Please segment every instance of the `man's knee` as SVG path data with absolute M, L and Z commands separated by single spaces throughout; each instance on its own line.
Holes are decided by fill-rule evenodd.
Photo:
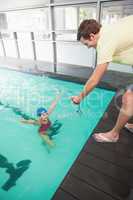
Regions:
M 129 90 L 127 91 L 126 91 L 122 98 L 122 104 L 126 105 L 130 105 L 131 106 L 132 105 L 133 107 L 133 92 Z

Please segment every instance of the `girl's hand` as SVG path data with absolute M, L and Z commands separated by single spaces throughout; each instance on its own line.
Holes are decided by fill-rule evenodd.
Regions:
M 71 99 L 74 104 L 80 104 L 81 100 L 82 99 L 78 96 L 72 96 Z

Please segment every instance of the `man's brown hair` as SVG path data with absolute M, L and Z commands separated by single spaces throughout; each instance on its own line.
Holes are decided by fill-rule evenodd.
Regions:
M 84 39 L 88 39 L 89 38 L 91 33 L 96 34 L 100 31 L 101 25 L 100 23 L 93 19 L 88 19 L 90 20 L 84 20 L 80 25 L 78 29 L 77 38 L 77 39 L 79 42 L 82 36 Z

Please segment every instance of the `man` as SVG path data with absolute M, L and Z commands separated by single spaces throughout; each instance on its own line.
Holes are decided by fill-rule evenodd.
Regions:
M 117 63 L 133 65 L 133 15 L 120 19 L 117 23 L 103 27 L 95 20 L 92 19 L 88 20 L 84 20 L 80 25 L 78 30 L 77 39 L 79 41 L 88 47 L 94 47 L 97 51 L 97 65 L 95 70 L 91 76 L 88 80 L 84 87 L 84 91 L 83 91 L 77 96 L 72 96 L 72 102 L 79 105 L 83 98 L 89 94 L 97 85 L 107 70 L 109 63 L 113 61 Z M 127 89 L 124 94 L 122 100 L 122 105 L 116 124 L 114 128 L 108 132 L 104 133 L 94 134 L 94 138 L 99 142 L 116 142 L 119 138 L 120 131 L 125 125 L 129 130 L 133 130 L 133 124 L 127 123 L 129 119 L 133 116 L 133 83 Z

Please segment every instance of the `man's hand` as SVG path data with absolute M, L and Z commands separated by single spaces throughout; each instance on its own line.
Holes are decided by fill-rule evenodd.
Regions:
M 75 104 L 80 104 L 81 100 L 82 99 L 78 96 L 75 96 L 71 97 L 72 102 Z
M 107 70 L 107 68 L 109 63 L 106 63 L 98 65 L 97 66 L 95 70 L 89 79 L 86 83 L 84 87 L 83 93 L 82 91 L 79 96 L 74 96 L 71 98 L 74 104 L 80 104 L 81 100 L 89 94 L 97 85 Z

